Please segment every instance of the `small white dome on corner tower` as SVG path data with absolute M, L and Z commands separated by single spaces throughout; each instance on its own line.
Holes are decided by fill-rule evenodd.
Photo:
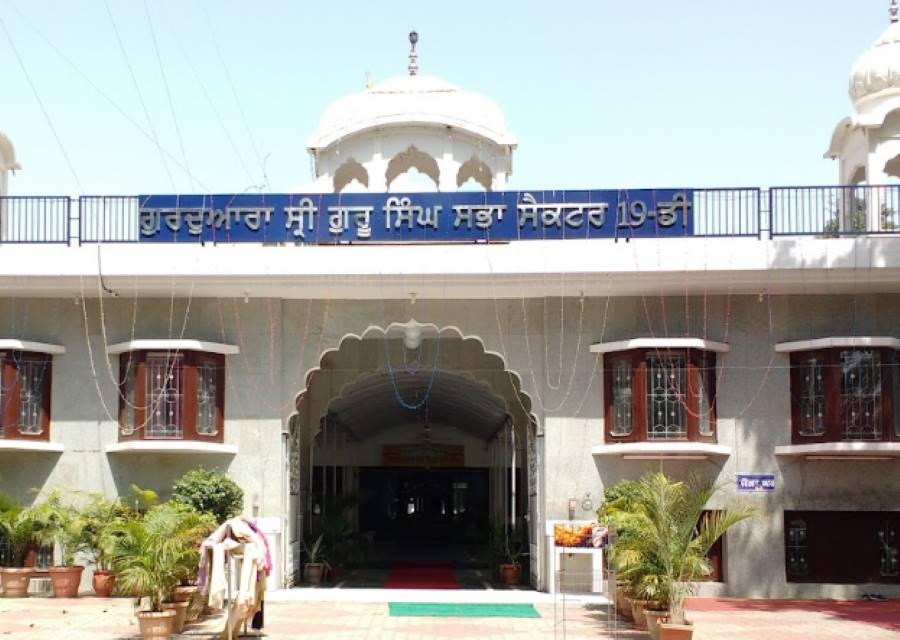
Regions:
M 337 100 L 325 110 L 318 129 L 307 141 L 308 151 L 313 155 L 317 184 L 323 189 L 338 191 L 346 190 L 350 184 L 363 185 L 371 192 L 389 191 L 399 171 L 415 169 L 433 181 L 435 190 L 454 191 L 471 178 L 488 190 L 504 188 L 512 167 L 512 155 L 518 140 L 507 128 L 505 117 L 497 103 L 485 96 L 464 90 L 437 77 L 419 74 L 418 54 L 416 48 L 419 38 L 415 31 L 410 36 L 408 75 L 393 78 L 369 87 L 364 91 Z
M 886 98 L 900 96 L 900 21 L 898 21 L 898 8 L 895 0 L 890 7 L 891 20 L 888 27 L 873 44 L 869 49 L 862 53 L 853 66 L 850 77 L 849 94 L 856 110 L 861 113 L 871 111 L 876 103 Z
M 0 171 L 12 171 L 19 170 L 22 168 L 17 161 L 14 147 L 10 139 L 2 132 L 0 132 Z

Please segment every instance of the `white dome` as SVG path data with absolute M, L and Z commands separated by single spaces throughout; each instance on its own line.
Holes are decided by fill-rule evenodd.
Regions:
M 884 92 L 891 94 L 897 93 L 900 88 L 900 23 L 892 22 L 888 28 L 875 42 L 872 47 L 863 53 L 854 64 L 851 74 L 849 92 L 851 99 L 856 107 L 868 98 L 873 97 Z
M 481 95 L 465 91 L 436 77 L 410 75 L 387 80 L 363 92 L 341 98 L 329 106 L 324 113 L 318 131 L 306 142 L 309 150 L 322 149 L 343 138 L 375 127 L 412 124 L 439 125 L 456 127 L 500 145 L 516 145 L 516 139 L 507 129 L 503 113 L 494 101 Z
M 21 167 L 17 161 L 16 158 L 15 150 L 11 141 L 3 132 L 0 132 L 0 171 L 12 170 L 13 171 L 21 169 Z

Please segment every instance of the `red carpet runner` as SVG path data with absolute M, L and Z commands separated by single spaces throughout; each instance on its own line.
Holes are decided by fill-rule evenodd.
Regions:
M 384 584 L 384 588 L 401 589 L 456 589 L 460 588 L 450 565 L 438 564 L 400 564 L 393 567 Z

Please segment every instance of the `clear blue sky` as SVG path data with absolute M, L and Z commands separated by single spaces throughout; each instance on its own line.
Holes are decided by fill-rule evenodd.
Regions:
M 13 139 L 23 170 L 10 180 L 12 194 L 125 194 L 203 191 L 238 192 L 263 181 L 260 159 L 264 157 L 270 191 L 288 191 L 310 182 L 310 163 L 303 144 L 331 100 L 364 88 L 366 71 L 377 81 L 405 73 L 408 31 L 419 30 L 420 71 L 495 98 L 520 141 L 510 188 L 765 186 L 781 184 L 834 184 L 837 165 L 821 158 L 835 123 L 851 111 L 846 87 L 851 63 L 888 25 L 888 0 L 627 1 L 560 2 L 460 0 L 453 2 L 286 2 L 222 0 L 203 2 L 147 1 L 174 107 L 173 119 L 143 0 L 108 0 L 114 23 L 103 0 L 0 0 L 0 15 L 82 184 L 78 187 L 5 34 L 0 30 L 0 129 Z M 195 185 L 173 161 L 164 162 L 158 150 L 128 118 L 148 132 L 152 125 L 162 146 L 181 163 L 182 155 L 174 123 L 177 119 L 188 164 L 205 188 Z M 115 24 L 151 117 L 146 116 L 115 35 Z M 80 73 L 102 90 L 128 117 L 103 98 Z M 43 38 L 53 43 L 81 72 L 75 71 Z M 233 99 L 229 76 L 241 106 Z

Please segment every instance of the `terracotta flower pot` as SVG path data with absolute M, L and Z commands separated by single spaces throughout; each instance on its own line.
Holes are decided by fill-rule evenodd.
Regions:
M 181 601 L 179 602 L 164 602 L 162 605 L 162 609 L 166 611 L 170 610 L 175 612 L 175 617 L 172 626 L 172 631 L 175 633 L 181 633 L 184 627 L 186 619 L 186 615 L 189 604 L 187 601 Z
M 646 618 L 644 615 L 644 611 L 646 607 L 652 604 L 651 602 L 646 600 L 630 599 L 633 620 L 634 622 L 634 628 L 637 630 L 646 630 L 647 628 Z
M 26 597 L 27 595 L 31 577 L 33 573 L 33 569 L 29 568 L 17 568 L 5 567 L 0 569 L 0 584 L 4 597 Z
M 104 570 L 97 570 L 93 572 L 92 581 L 93 590 L 98 597 L 110 597 L 112 593 L 115 584 L 116 578 L 115 574 L 110 571 Z
M 692 640 L 693 634 L 693 626 L 689 624 L 682 625 L 665 622 L 659 624 L 660 635 L 659 636 L 660 640 Z
M 321 583 L 324 572 L 324 565 L 320 563 L 308 563 L 305 565 L 306 579 L 309 584 L 317 585 Z
M 502 583 L 508 585 L 518 585 L 520 579 L 518 566 L 513 564 L 500 564 L 499 567 L 501 579 Z
M 624 619 L 629 620 L 633 620 L 633 614 L 631 604 L 631 600 L 623 591 L 619 596 L 619 605 L 618 610 L 620 614 Z
M 200 589 L 196 586 L 185 585 L 183 586 L 179 586 L 175 588 L 174 596 L 173 600 L 176 602 L 191 602 L 194 593 Z
M 659 640 L 659 624 L 667 618 L 670 613 L 666 610 L 645 609 L 644 614 L 646 621 L 647 629 L 652 640 Z
M 173 625 L 176 614 L 172 609 L 160 612 L 141 612 L 137 613 L 137 617 L 142 638 L 145 640 L 170 640 L 173 630 Z
M 59 598 L 72 598 L 77 597 L 82 574 L 84 570 L 84 566 L 54 566 L 47 569 L 52 583 L 53 596 Z

